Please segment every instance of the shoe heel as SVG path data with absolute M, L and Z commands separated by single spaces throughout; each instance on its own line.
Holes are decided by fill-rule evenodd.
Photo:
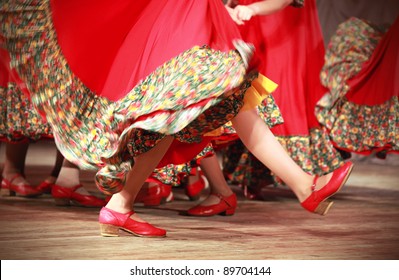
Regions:
M 1 196 L 16 196 L 16 192 L 13 191 L 5 188 L 2 188 L 0 191 Z
M 316 213 L 322 215 L 326 215 L 330 208 L 333 204 L 333 201 L 326 200 L 319 203 L 319 204 L 314 211 Z
M 57 206 L 70 206 L 70 199 L 66 198 L 54 198 L 55 204 Z
M 235 208 L 233 207 L 231 207 L 227 209 L 226 210 L 223 214 L 226 216 L 229 216 L 234 215 L 235 211 Z
M 119 227 L 112 225 L 108 224 L 104 224 L 100 223 L 100 232 L 102 236 L 107 237 L 118 237 L 119 235 Z

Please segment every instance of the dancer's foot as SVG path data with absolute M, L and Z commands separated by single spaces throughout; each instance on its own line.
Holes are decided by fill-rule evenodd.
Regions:
M 326 215 L 333 203 L 327 199 L 332 196 L 338 192 L 343 186 L 347 180 L 351 172 L 353 167 L 353 163 L 347 161 L 344 165 L 337 169 L 333 172 L 321 177 L 315 177 L 310 189 L 310 194 L 305 200 L 301 201 L 302 207 L 311 212 L 316 213 L 322 215 Z
M 52 187 L 51 193 L 54 199 L 57 206 L 68 206 L 72 204 L 85 207 L 100 207 L 105 206 L 106 203 L 104 199 L 99 198 L 93 195 L 89 194 L 87 190 L 85 190 L 81 184 L 71 187 L 67 187 L 54 184 Z
M 234 215 L 237 205 L 237 200 L 236 196 L 233 192 L 230 196 L 223 196 L 219 194 L 212 194 L 200 204 L 188 210 L 187 214 L 191 216 L 211 216 L 220 214 L 223 215 Z
M 2 194 L 6 194 L 12 196 L 19 195 L 17 196 L 30 197 L 34 197 L 38 196 L 42 194 L 42 191 L 39 190 L 30 185 L 30 184 L 23 175 L 22 175 L 18 173 L 11 174 L 3 174 L 3 178 L 1 184 Z
M 53 176 L 49 176 L 39 184 L 36 188 L 44 193 L 50 194 L 51 192 L 52 187 L 55 183 L 57 179 L 57 178 Z
M 99 216 L 100 230 L 102 236 L 109 237 L 115 237 L 119 236 L 119 230 L 123 230 L 132 234 L 139 237 L 166 237 L 166 231 L 160 228 L 158 228 L 144 221 L 132 210 L 125 212 L 118 212 L 107 207 L 103 207 L 100 212 Z

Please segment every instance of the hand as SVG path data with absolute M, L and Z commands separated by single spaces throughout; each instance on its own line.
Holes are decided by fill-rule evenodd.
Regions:
M 238 20 L 235 12 L 234 9 L 230 8 L 231 7 L 226 6 L 226 8 L 228 12 L 233 20 L 235 22 L 239 25 L 245 24 L 244 23 L 244 22 L 240 20 Z
M 242 22 L 250 20 L 255 14 L 255 13 L 252 9 L 247 6 L 241 5 L 239 5 L 234 8 L 234 10 L 235 16 L 237 20 Z

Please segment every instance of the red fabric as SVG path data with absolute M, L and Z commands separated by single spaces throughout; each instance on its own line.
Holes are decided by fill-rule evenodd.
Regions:
M 118 99 L 126 94 L 142 79 L 152 72 L 155 68 L 186 50 L 196 45 L 200 46 L 207 45 L 213 48 L 225 51 L 232 48 L 232 38 L 240 38 L 239 34 L 223 5 L 220 1 L 151 1 L 127 36 L 115 60 L 101 95 L 114 99 Z M 145 40 L 141 40 L 143 36 L 147 36 Z
M 241 38 L 240 32 L 220 0 L 196 0 L 192 1 L 170 0 L 166 1 L 162 0 L 116 0 L 111 2 L 107 0 L 75 0 L 63 1 L 51 0 L 53 22 L 57 33 L 58 42 L 71 70 L 81 79 L 83 83 L 96 93 L 109 99 L 115 101 L 123 97 L 140 81 L 165 62 L 194 46 L 206 45 L 217 50 L 227 51 L 233 48 L 232 40 Z M 175 141 L 159 165 L 184 163 L 194 158 L 211 140 L 207 138 L 202 143 L 192 144 L 180 143 Z
M 399 16 L 385 35 L 375 49 L 370 59 L 363 64 L 362 69 L 354 78 L 348 81 L 350 89 L 346 95 L 347 99 L 352 102 L 363 105 L 376 105 L 381 104 L 392 98 L 394 96 L 399 96 Z
M 72 70 L 89 88 L 101 95 L 115 101 L 122 97 L 157 67 L 178 54 L 196 45 L 207 45 L 215 49 L 226 51 L 233 48 L 232 39 L 240 38 L 240 34 L 220 0 L 198 0 L 190 1 L 170 0 L 166 1 L 162 0 L 116 0 L 111 3 L 107 0 L 94 0 L 80 1 L 76 0 L 62 1 L 52 0 L 53 19 L 60 46 Z
M 75 0 L 62 1 L 56 0 L 51 0 L 51 4 L 53 23 L 57 32 L 57 36 L 58 42 L 71 70 L 82 80 L 85 85 L 95 92 L 100 93 L 103 87 L 116 54 L 124 39 L 133 25 L 138 13 L 139 9 L 145 7 L 149 2 L 145 0 L 115 0 L 111 2 L 108 0 L 87 0 L 83 1 Z
M 327 90 L 320 83 L 319 74 L 324 62 L 324 45 L 315 2 L 314 0 L 306 0 L 304 8 L 287 7 L 280 11 L 271 15 L 253 18 L 242 28 L 245 39 L 254 43 L 257 48 L 257 54 L 261 60 L 259 71 L 279 85 L 273 95 L 284 119 L 284 124 L 278 125 L 271 129 L 276 136 L 308 135 L 310 128 L 319 126 L 314 113 L 315 104 Z M 257 2 L 253 0 L 244 0 L 239 3 L 246 3 Z
M 15 70 L 10 68 L 10 58 L 9 53 L 5 49 L 1 47 L 2 42 L 2 38 L 0 36 L 0 86 L 6 88 L 8 88 L 8 83 L 12 83 L 16 84 L 27 97 L 30 97 L 30 93 L 26 87 L 25 82 L 24 84 Z
M 192 144 L 180 142 L 176 140 L 173 141 L 170 147 L 165 155 L 156 168 L 161 168 L 169 164 L 183 164 L 188 162 L 195 158 L 211 141 L 213 139 L 210 137 L 204 137 L 200 143 L 196 143 Z
M 7 51 L 1 48 L 0 49 L 0 87 L 7 87 L 7 86 L 9 79 L 9 62 L 8 55 Z

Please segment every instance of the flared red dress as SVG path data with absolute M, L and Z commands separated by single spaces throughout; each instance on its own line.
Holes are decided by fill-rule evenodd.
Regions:
M 1 3 L 0 12 L 1 32 L 6 40 L 6 46 L 11 55 L 12 65 L 27 85 L 33 104 L 52 126 L 57 147 L 68 160 L 83 168 L 100 169 L 96 176 L 97 186 L 108 195 L 120 191 L 123 186 L 126 173 L 134 162 L 134 157 L 149 150 L 166 135 L 173 135 L 177 141 L 189 143 L 201 141 L 203 135 L 216 129 L 234 117 L 243 105 L 243 95 L 256 75 L 246 76 L 247 72 L 242 58 L 250 55 L 249 51 L 237 52 L 234 41 L 242 37 L 220 0 L 165 1 L 157 0 L 139 0 L 135 1 L 117 0 L 110 4 L 107 0 L 69 1 L 56 1 L 15 0 Z

